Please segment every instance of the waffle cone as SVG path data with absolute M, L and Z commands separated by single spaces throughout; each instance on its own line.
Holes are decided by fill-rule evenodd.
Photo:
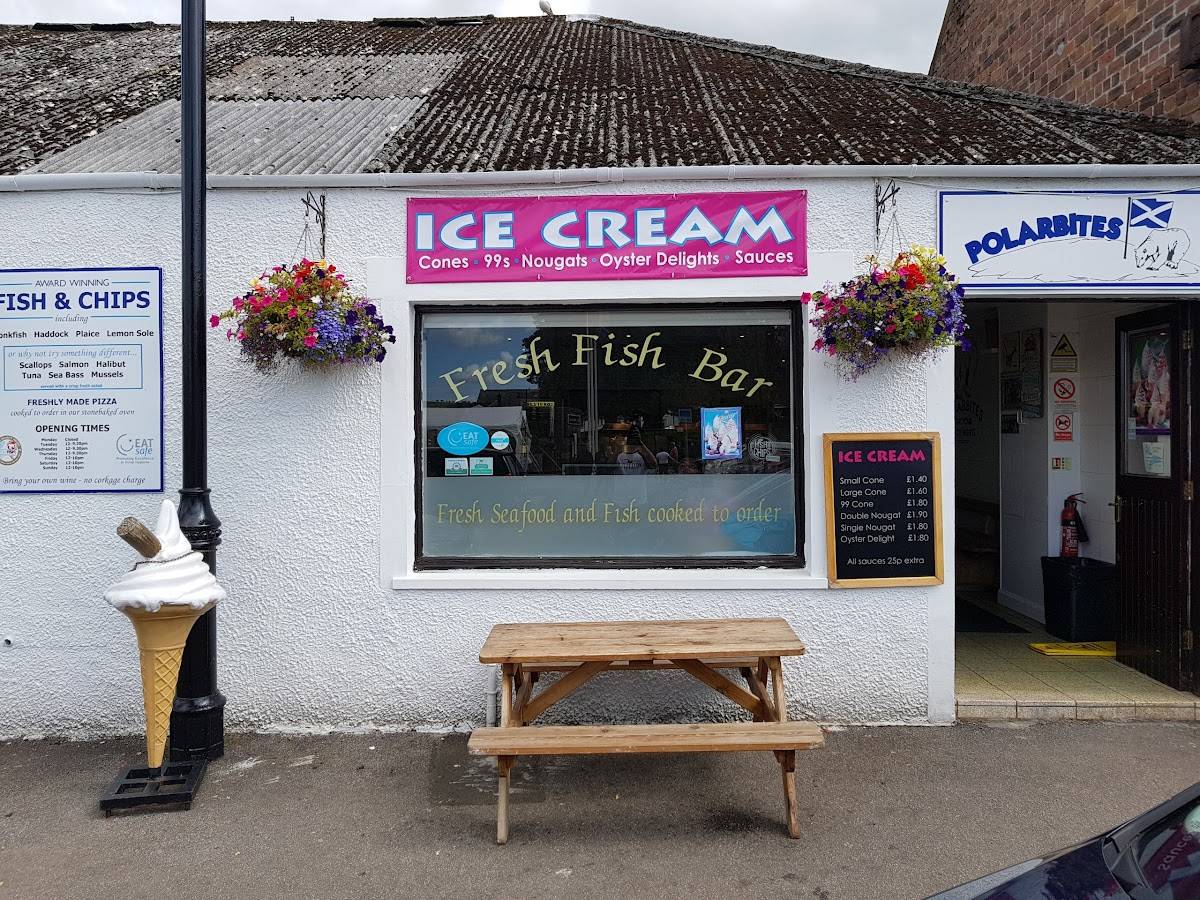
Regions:
M 147 766 L 158 769 L 162 763 L 184 647 L 191 629 L 200 616 L 212 608 L 211 604 L 199 609 L 175 605 L 164 605 L 154 612 L 131 608 L 122 610 L 133 622 L 138 641 L 146 723 Z

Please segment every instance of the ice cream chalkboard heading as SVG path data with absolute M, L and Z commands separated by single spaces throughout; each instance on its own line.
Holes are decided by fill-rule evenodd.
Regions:
M 116 533 L 139 553 L 132 569 L 116 581 L 105 593 L 105 599 L 132 621 L 137 635 L 146 719 L 147 766 L 153 771 L 161 768 L 184 647 L 192 627 L 198 619 L 226 596 L 200 554 L 193 550 L 180 528 L 177 512 L 171 501 L 163 501 L 154 531 L 132 516 L 120 522 Z

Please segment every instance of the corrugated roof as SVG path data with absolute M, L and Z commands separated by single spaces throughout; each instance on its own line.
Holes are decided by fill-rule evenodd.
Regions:
M 607 19 L 545 15 L 541 17 L 327 22 L 212 23 L 209 27 L 210 171 L 229 174 L 377 171 L 450 172 L 676 165 L 781 164 L 985 164 L 1194 163 L 1200 160 L 1200 126 L 1108 112 L 1022 95 Z M 175 27 L 154 25 L 130 31 L 43 31 L 25 26 L 0 26 L 0 175 L 23 171 L 178 171 L 177 123 L 179 32 Z
M 355 54 L 317 57 L 290 55 L 267 55 L 254 57 L 236 66 L 230 74 L 210 82 L 208 92 L 209 98 L 233 100 L 258 99 L 320 99 L 425 97 L 441 84 L 447 73 L 461 61 L 463 55 L 450 53 L 409 53 L 381 55 Z
M 207 113 L 208 130 L 207 159 L 210 172 L 248 174 L 360 173 L 376 151 L 410 120 L 424 101 L 417 97 L 300 100 L 209 101 Z M 146 172 L 178 172 L 180 163 L 180 102 L 174 99 L 158 105 L 44 160 L 29 171 L 51 173 L 78 173 L 111 171 Z

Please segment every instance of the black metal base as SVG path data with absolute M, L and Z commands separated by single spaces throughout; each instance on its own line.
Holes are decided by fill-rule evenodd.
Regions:
M 169 756 L 176 760 L 202 759 L 213 762 L 224 755 L 224 737 L 223 710 L 226 702 L 225 697 L 215 688 L 212 694 L 198 697 L 176 696 L 170 721 L 169 742 Z M 203 616 L 193 629 L 193 633 L 206 624 Z M 184 656 L 186 661 L 189 650 L 185 648 Z M 189 637 L 189 648 L 193 638 Z M 204 615 L 211 615 L 215 610 Z
M 169 762 L 160 768 L 134 767 L 126 770 L 114 780 L 100 802 L 100 807 L 107 818 L 115 810 L 126 810 L 149 806 L 181 806 L 185 809 L 189 809 L 205 772 L 207 760 L 199 759 L 179 762 Z

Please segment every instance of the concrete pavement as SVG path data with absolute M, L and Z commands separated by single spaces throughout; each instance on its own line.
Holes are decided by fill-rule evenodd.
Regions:
M 462 735 L 278 736 L 230 735 L 226 757 L 212 765 L 193 810 L 102 817 L 95 804 L 107 781 L 137 754 L 139 741 L 125 738 L 92 743 L 16 742 L 0 745 L 0 900 L 61 900 L 65 898 L 320 898 L 689 898 L 804 898 L 851 900 L 914 898 L 1076 841 L 1118 823 L 1200 779 L 1200 723 L 1069 723 L 853 728 L 829 733 L 827 747 L 797 759 L 804 839 L 786 838 L 778 767 L 769 753 L 538 759 L 517 767 L 509 846 L 494 845 L 494 776 L 489 762 L 468 758 Z

